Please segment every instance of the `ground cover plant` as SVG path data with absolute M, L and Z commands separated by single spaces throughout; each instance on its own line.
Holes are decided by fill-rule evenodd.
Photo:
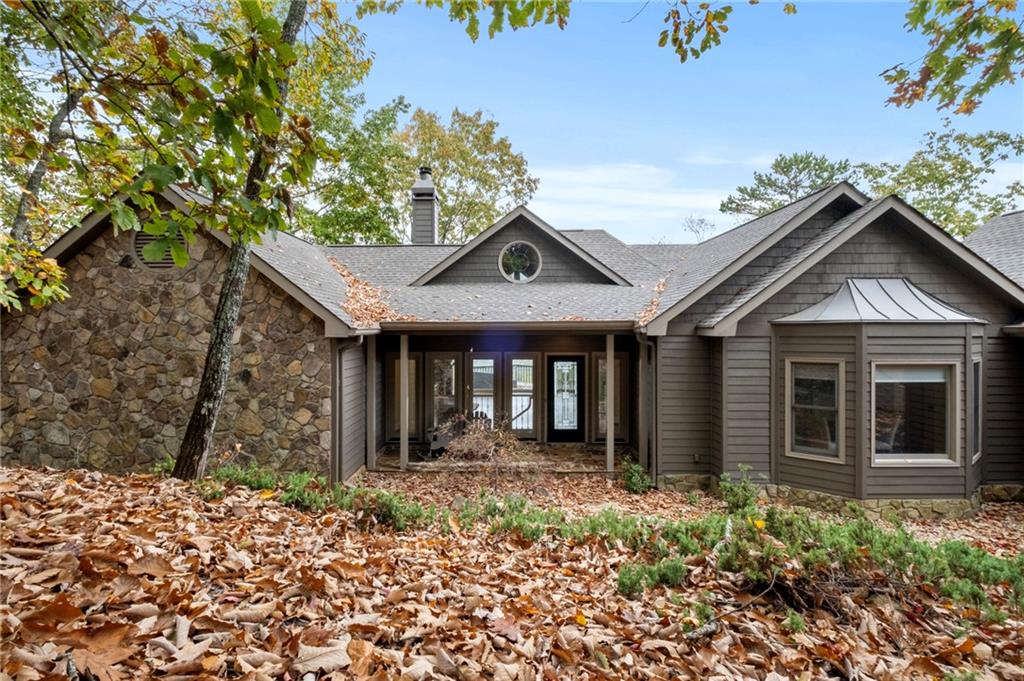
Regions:
M 261 471 L 248 467 L 213 473 L 208 483 L 188 484 L 155 476 L 108 476 L 82 471 L 0 470 L 0 509 L 9 549 L 0 556 L 0 584 L 9 607 L 2 639 L 3 672 L 14 678 L 135 678 L 144 676 L 230 678 L 669 678 L 676 676 L 736 678 L 910 678 L 1015 678 L 1024 656 L 1024 558 L 999 558 L 963 542 L 926 543 L 904 530 L 882 528 L 859 517 L 842 524 L 801 512 L 755 505 L 690 517 L 639 515 L 608 508 L 590 514 L 540 506 L 521 496 L 472 495 L 455 506 L 419 501 L 399 492 L 357 487 L 333 487 L 309 474 L 275 475 L 272 488 Z M 221 493 L 208 496 L 201 485 L 216 485 Z

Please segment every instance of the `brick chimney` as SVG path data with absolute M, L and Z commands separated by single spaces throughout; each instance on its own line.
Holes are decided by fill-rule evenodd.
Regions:
M 437 230 L 439 201 L 433 181 L 431 168 L 424 166 L 419 168 L 419 177 L 411 188 L 412 211 L 411 240 L 412 244 L 433 244 L 437 242 Z

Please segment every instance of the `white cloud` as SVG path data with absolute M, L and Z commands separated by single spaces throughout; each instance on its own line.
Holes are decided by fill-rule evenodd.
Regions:
M 639 163 L 540 167 L 532 170 L 540 179 L 540 186 L 529 207 L 546 221 L 560 229 L 585 228 L 604 228 L 627 243 L 656 242 L 684 242 L 693 240 L 681 227 L 682 220 L 689 215 L 709 218 L 722 230 L 730 226 L 731 220 L 718 212 L 718 206 L 729 190 L 687 187 L 683 185 L 677 173 L 664 167 Z

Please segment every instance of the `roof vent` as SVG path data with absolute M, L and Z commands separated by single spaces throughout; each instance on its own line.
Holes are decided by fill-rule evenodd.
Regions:
M 419 170 L 419 177 L 411 188 L 412 211 L 411 240 L 413 244 L 433 244 L 437 242 L 437 231 L 439 202 L 433 181 L 431 168 L 423 165 Z
M 160 260 L 156 261 L 147 260 L 143 254 L 144 248 L 151 243 L 162 238 L 140 231 L 134 232 L 133 247 L 134 253 L 139 264 L 148 269 L 159 271 L 166 271 L 176 268 L 169 247 L 165 252 L 163 256 Z M 186 243 L 180 232 L 177 236 L 178 241 L 185 247 Z

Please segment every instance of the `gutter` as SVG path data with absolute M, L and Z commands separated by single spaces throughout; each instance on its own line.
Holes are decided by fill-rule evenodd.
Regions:
M 636 327 L 632 320 L 593 320 L 571 321 L 552 320 L 550 321 L 489 322 L 483 321 L 435 321 L 413 322 L 382 322 L 380 331 L 401 331 L 405 332 L 426 331 L 522 331 L 526 330 L 547 331 L 589 332 L 632 331 Z

